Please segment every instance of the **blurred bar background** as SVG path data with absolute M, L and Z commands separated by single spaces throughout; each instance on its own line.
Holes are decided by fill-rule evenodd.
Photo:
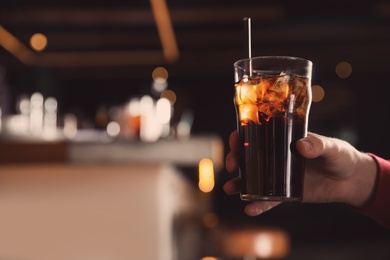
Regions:
M 233 63 L 244 56 L 244 16 L 252 19 L 252 56 L 271 55 L 297 56 L 313 61 L 313 99 L 309 127 L 311 131 L 344 139 L 362 150 L 390 159 L 389 81 L 390 65 L 390 4 L 386 1 L 239 1 L 225 0 L 205 1 L 149 0 L 76 1 L 13 0 L 2 2 L 0 10 L 0 229 L 0 259 L 84 259 L 205 260 L 228 259 L 390 259 L 390 232 L 343 204 L 284 204 L 258 217 L 248 217 L 242 212 L 245 205 L 238 196 L 226 196 L 221 186 L 234 175 L 224 170 L 224 158 L 228 150 L 228 136 L 235 128 Z

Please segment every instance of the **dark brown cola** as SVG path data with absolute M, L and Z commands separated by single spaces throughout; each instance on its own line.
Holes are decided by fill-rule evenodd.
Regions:
M 304 136 L 305 131 L 304 120 L 293 116 L 270 118 L 268 122 L 264 121 L 261 125 L 251 121 L 239 124 L 240 155 L 239 155 L 240 175 L 242 179 L 242 183 L 241 198 L 245 200 L 261 199 L 264 200 L 294 200 L 298 201 L 302 199 L 302 191 L 305 161 L 295 150 L 295 145 L 296 141 Z
M 285 75 L 246 77 L 236 84 L 235 102 L 237 113 L 239 140 L 239 167 L 242 180 L 241 199 L 247 200 L 301 201 L 303 196 L 303 180 L 305 165 L 304 159 L 296 152 L 295 145 L 296 141 L 306 136 L 307 128 L 308 113 L 311 102 L 311 89 L 307 78 L 283 74 Z

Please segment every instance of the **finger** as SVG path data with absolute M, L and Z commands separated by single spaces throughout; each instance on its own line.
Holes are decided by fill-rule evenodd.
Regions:
M 232 132 L 229 137 L 229 145 L 231 150 L 234 151 L 238 151 L 238 131 L 236 130 Z
M 335 142 L 335 139 L 319 135 L 312 133 L 311 133 L 306 137 L 297 141 L 296 146 L 296 147 L 298 151 L 303 157 L 308 158 L 316 158 L 323 155 L 330 154 L 334 153 L 337 148 L 337 146 Z
M 241 179 L 238 177 L 235 178 L 229 181 L 224 184 L 223 188 L 226 194 L 231 195 L 239 193 L 241 188 Z
M 261 214 L 267 211 L 280 204 L 280 202 L 268 201 L 260 201 L 256 202 L 252 202 L 245 207 L 244 211 L 247 215 L 252 216 L 256 216 Z
M 225 166 L 228 172 L 231 172 L 235 171 L 238 167 L 238 165 L 237 156 L 235 152 L 232 151 L 227 154 L 225 162 Z
M 306 138 L 302 139 L 297 142 L 297 149 L 301 154 L 303 156 L 307 158 L 316 158 L 320 156 L 328 158 L 335 158 L 343 156 L 343 154 L 348 153 L 348 151 L 351 151 L 351 147 L 354 149 L 348 142 L 336 138 L 328 137 L 312 133 L 310 133 Z

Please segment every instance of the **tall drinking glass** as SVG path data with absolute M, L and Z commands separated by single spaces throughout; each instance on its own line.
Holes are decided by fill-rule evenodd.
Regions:
M 235 95 L 234 99 L 237 115 L 237 125 L 239 136 L 239 164 L 240 176 L 242 180 L 241 199 L 247 200 L 298 201 L 303 199 L 303 184 L 305 165 L 305 160 L 296 152 L 295 145 L 297 140 L 306 136 L 308 127 L 308 119 L 312 96 L 311 91 L 311 82 L 312 62 L 301 58 L 282 56 L 265 56 L 239 60 L 234 63 L 235 79 Z

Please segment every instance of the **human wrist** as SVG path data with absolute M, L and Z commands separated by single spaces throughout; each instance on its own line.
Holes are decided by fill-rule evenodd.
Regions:
M 369 203 L 373 196 L 376 184 L 377 172 L 377 164 L 374 158 L 370 155 L 366 153 L 359 152 L 356 157 L 355 171 L 352 178 L 352 183 L 350 191 L 350 195 L 346 202 L 351 206 L 358 208 L 362 208 Z

